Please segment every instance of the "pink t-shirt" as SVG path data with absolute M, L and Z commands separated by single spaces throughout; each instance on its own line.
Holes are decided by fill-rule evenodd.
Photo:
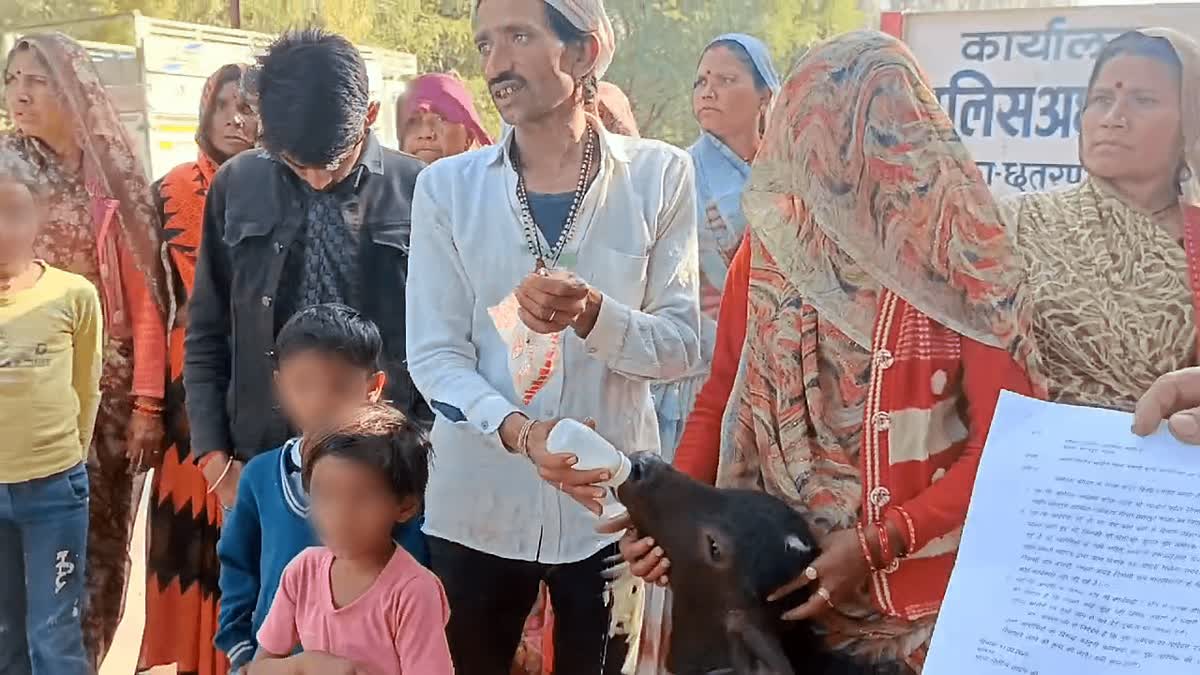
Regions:
M 298 644 L 305 650 L 326 652 L 351 661 L 373 675 L 453 675 L 454 671 L 445 632 L 449 616 L 448 604 L 440 581 L 398 545 L 392 558 L 372 585 L 363 595 L 341 609 L 335 609 L 331 592 L 331 571 L 334 555 L 325 547 L 311 547 L 302 552 L 286 567 L 268 615 L 258 634 L 259 646 L 268 653 L 282 655 L 291 653 Z

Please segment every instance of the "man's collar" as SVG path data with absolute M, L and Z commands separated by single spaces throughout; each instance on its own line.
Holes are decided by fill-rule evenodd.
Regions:
M 384 175 L 384 157 L 383 148 L 374 133 L 368 130 L 365 136 L 363 148 L 358 163 L 363 166 L 370 172 L 379 175 Z
M 605 130 L 602 123 L 594 116 L 589 113 L 587 117 L 590 125 L 599 132 L 599 145 L 602 157 L 610 157 L 621 163 L 629 163 L 629 157 L 624 142 L 624 138 L 611 134 Z M 505 132 L 499 143 L 488 147 L 483 150 L 489 153 L 488 164 L 494 164 L 503 161 L 511 166 L 511 146 L 515 137 L 515 127 L 506 126 Z

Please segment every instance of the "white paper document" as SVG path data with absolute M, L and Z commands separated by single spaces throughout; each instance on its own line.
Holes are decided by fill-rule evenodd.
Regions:
M 1150 438 L 1140 439 L 1131 433 L 1131 414 L 1045 403 L 1006 392 L 1001 396 L 980 466 L 958 559 L 933 637 L 923 675 L 1200 675 L 1200 448 L 1179 444 L 1164 429 Z

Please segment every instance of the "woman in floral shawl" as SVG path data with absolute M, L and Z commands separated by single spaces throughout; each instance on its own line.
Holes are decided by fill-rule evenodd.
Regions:
M 37 242 L 38 255 L 54 266 L 88 277 L 100 290 L 106 331 L 101 404 L 88 461 L 91 513 L 86 571 L 89 594 L 84 626 L 86 647 L 97 666 L 106 654 L 122 616 L 130 563 L 129 545 L 142 482 L 140 471 L 153 464 L 162 450 L 163 428 L 162 415 L 166 373 L 166 325 L 172 308 L 161 247 L 159 223 L 142 165 L 85 49 L 62 34 L 40 34 L 19 39 L 9 55 L 5 73 L 5 100 L 17 132 L 0 137 L 0 152 L 17 153 L 35 166 L 47 189 L 50 213 Z
M 217 495 L 209 493 L 202 473 L 191 456 L 182 377 L 184 335 L 186 328 L 186 303 L 191 294 L 201 237 L 203 210 L 209 184 L 222 162 L 254 145 L 258 134 L 258 119 L 240 95 L 240 81 L 246 68 L 233 64 L 222 67 L 208 79 L 202 93 L 196 139 L 199 150 L 196 161 L 177 166 L 152 187 L 163 225 L 163 236 L 173 273 L 171 278 L 179 307 L 168 337 L 169 379 L 166 395 L 168 448 L 153 477 L 148 517 L 148 540 L 146 618 L 139 669 L 175 665 L 179 672 L 197 675 L 225 675 L 229 669 L 228 659 L 212 643 L 217 627 L 219 592 L 219 565 L 215 549 L 224 515 Z
M 811 619 L 845 672 L 879 675 L 919 674 L 954 561 L 978 464 L 999 392 L 1041 393 L 1026 373 L 1039 373 L 1030 332 L 1030 310 L 1000 213 L 982 178 L 907 48 L 890 36 L 866 31 L 847 34 L 812 49 L 788 79 L 774 108 L 746 194 L 751 258 L 746 343 L 726 422 L 717 485 L 759 488 L 794 506 L 821 540 L 822 555 L 775 595 L 802 587 L 813 589 L 811 600 L 785 614 L 786 619 Z M 630 532 L 621 546 L 635 573 L 656 580 L 663 572 L 647 541 Z

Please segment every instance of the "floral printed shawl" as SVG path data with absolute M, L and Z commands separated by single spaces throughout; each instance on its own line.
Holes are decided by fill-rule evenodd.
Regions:
M 32 49 L 48 68 L 66 114 L 73 119 L 83 157 L 82 169 L 84 182 L 92 202 L 92 220 L 95 225 L 102 280 L 101 287 L 106 315 L 106 325 L 119 332 L 127 331 L 126 322 L 130 313 L 125 311 L 117 253 L 120 245 L 129 251 L 137 268 L 144 274 L 147 287 L 165 322 L 172 309 L 158 218 L 145 172 L 117 112 L 86 50 L 71 38 L 59 32 L 25 36 L 16 43 L 14 50 Z M 126 321 L 116 321 L 113 317 L 123 317 Z

